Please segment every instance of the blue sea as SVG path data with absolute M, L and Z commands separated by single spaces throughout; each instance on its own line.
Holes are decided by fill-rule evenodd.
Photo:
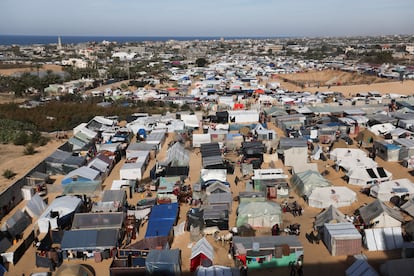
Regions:
M 222 37 L 213 37 L 215 36 L 208 37 L 184 36 L 180 37 L 172 36 L 171 37 L 165 36 L 61 36 L 61 44 L 75 44 L 89 42 L 95 42 L 99 43 L 105 40 L 106 41 L 122 43 L 131 42 L 156 41 L 162 41 L 175 40 L 180 41 L 203 40 L 218 40 L 222 38 Z M 0 35 L 0 45 L 22 45 L 45 44 L 58 44 L 58 36 L 22 35 Z M 276 37 L 223 37 L 225 40 L 240 39 L 273 39 Z

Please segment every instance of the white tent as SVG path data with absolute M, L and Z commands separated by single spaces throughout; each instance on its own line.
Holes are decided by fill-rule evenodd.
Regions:
M 331 205 L 335 207 L 340 207 L 349 206 L 356 201 L 356 193 L 350 189 L 346 187 L 336 186 L 332 186 L 330 187 L 318 187 L 314 188 L 308 198 L 308 202 L 309 206 L 319 208 L 327 208 Z
M 364 230 L 365 234 L 365 240 L 366 246 L 369 251 L 374 251 L 391 250 L 399 248 L 402 248 L 403 242 L 401 227 L 387 227 L 385 228 L 373 228 Z
M 193 115 L 185 114 L 181 114 L 181 119 L 184 123 L 184 126 L 187 128 L 198 128 L 200 123 L 196 115 L 192 114 Z
M 357 158 L 351 157 L 353 156 L 346 156 L 348 157 L 343 157 L 335 161 L 336 165 L 336 166 L 341 167 L 346 171 L 350 171 L 354 168 L 374 168 L 378 166 L 377 162 L 368 157 L 364 156 Z
M 301 196 L 305 195 L 309 197 L 311 194 L 313 189 L 317 187 L 329 187 L 333 185 L 319 173 L 320 172 L 309 170 L 303 172 L 297 173 L 294 174 L 291 179 L 292 187 L 296 192 L 299 196 Z
M 203 144 L 206 144 L 211 143 L 211 135 L 209 133 L 205 134 L 200 134 L 194 133 L 192 138 L 193 147 L 200 147 L 202 143 Z
M 53 200 L 51 204 L 47 207 L 40 217 L 37 222 L 39 229 L 40 233 L 48 233 L 49 227 L 52 229 L 58 229 L 58 219 L 62 219 L 64 217 L 73 213 L 78 209 L 81 204 L 82 200 L 75 196 L 63 196 Z
M 391 197 L 396 196 L 400 196 L 408 194 L 411 198 L 414 194 L 414 183 L 408 179 L 404 178 L 405 179 L 400 179 L 383 182 L 375 185 L 371 187 L 370 191 L 370 195 L 379 199 L 383 201 L 389 201 Z
M 353 167 L 347 172 L 348 182 L 349 184 L 363 186 L 371 185 L 375 183 L 378 183 L 391 180 L 392 178 L 392 173 L 386 170 L 381 167 L 366 169 L 368 168 L 357 167 Z
M 367 155 L 364 151 L 360 149 L 348 148 L 336 148 L 329 152 L 329 158 L 334 161 L 340 160 L 340 159 L 348 157 L 353 157 L 351 158 L 357 159 L 362 157 L 366 157 Z
M 227 173 L 226 169 L 202 169 L 201 172 L 200 177 L 202 182 L 206 182 L 210 180 L 218 180 L 222 182 L 226 182 L 227 180 Z

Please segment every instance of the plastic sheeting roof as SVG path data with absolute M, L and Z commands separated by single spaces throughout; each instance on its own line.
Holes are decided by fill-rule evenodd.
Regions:
M 206 238 L 203 237 L 203 238 L 198 241 L 192 248 L 191 256 L 190 259 L 192 259 L 197 256 L 201 253 L 211 260 L 215 259 L 214 258 L 214 250 L 212 245 L 208 242 Z
M 334 223 L 341 222 L 346 222 L 345 215 L 332 205 L 331 204 L 328 208 L 316 216 L 314 224 L 315 227 L 320 227 L 324 225 L 325 223 L 329 223 L 334 222 Z
M 309 197 L 311 194 L 313 189 L 317 187 L 328 187 L 333 185 L 319 173 L 320 172 L 309 170 L 308 171 L 300 172 L 293 175 L 291 179 L 293 189 L 297 190 L 298 195 L 302 196 L 305 195 Z
M 61 249 L 64 250 L 81 250 L 79 251 L 100 249 L 102 250 L 107 249 L 111 249 L 117 246 L 118 240 L 118 229 L 101 229 L 99 230 L 76 230 L 64 231 L 64 233 L 61 244 Z

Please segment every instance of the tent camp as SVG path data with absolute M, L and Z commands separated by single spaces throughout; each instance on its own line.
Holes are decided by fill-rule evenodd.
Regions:
M 366 169 L 379 167 L 378 166 L 378 164 L 372 159 L 366 156 L 355 158 L 351 156 L 346 156 L 339 159 L 338 158 L 335 162 L 337 169 L 341 168 L 346 172 L 350 171 L 355 168 L 366 168 Z
M 342 223 L 326 223 L 324 226 L 324 231 L 323 238 L 324 242 L 332 256 L 351 255 L 357 254 L 361 252 L 362 242 L 362 236 L 352 223 L 348 222 Z
M 40 233 L 45 233 L 49 232 L 49 229 L 56 229 L 60 227 L 68 226 L 72 222 L 72 218 L 74 214 L 80 207 L 82 203 L 81 199 L 75 196 L 63 196 L 57 198 L 53 200 L 49 206 L 47 207 L 38 220 L 37 223 Z
M 361 187 L 369 186 L 373 184 L 391 180 L 392 178 L 392 173 L 388 171 L 381 167 L 368 168 L 358 167 L 352 167 L 346 174 L 348 178 L 348 183 L 354 185 L 363 186 Z
M 236 224 L 237 228 L 238 227 L 245 224 L 249 224 L 253 227 L 271 227 L 276 224 L 282 224 L 282 210 L 280 204 L 270 201 L 259 201 L 256 202 L 241 203 L 238 208 L 238 214 Z
M 169 250 L 150 250 L 146 258 L 145 265 L 148 275 L 170 275 L 172 276 L 181 274 L 181 249 L 171 249 Z
M 378 199 L 369 204 L 358 209 L 360 213 L 361 217 L 363 221 L 366 225 L 370 225 L 374 228 L 395 227 L 401 227 L 401 223 L 405 220 L 404 219 L 400 212 L 388 206 L 380 200 Z
M 331 205 L 326 209 L 324 210 L 315 217 L 314 228 L 318 229 L 324 226 L 325 223 L 343 223 L 348 221 L 345 219 L 345 215 L 332 205 Z
M 206 238 L 201 238 L 192 248 L 190 259 L 190 271 L 193 272 L 200 266 L 204 266 L 208 267 L 212 265 L 214 257 L 214 250 L 210 243 L 208 242 Z
M 302 172 L 296 173 L 292 176 L 291 181 L 292 187 L 296 192 L 299 196 L 301 196 L 305 195 L 308 197 L 310 196 L 313 190 L 317 187 L 328 187 L 332 186 L 332 184 L 322 176 L 319 172 L 310 170 Z
M 411 197 L 414 195 L 414 183 L 408 179 L 404 178 L 405 179 L 400 179 L 388 181 L 373 185 L 370 190 L 370 195 L 379 199 L 383 201 L 389 201 L 391 197 L 396 196 L 410 195 L 408 196 Z
M 332 186 L 328 187 L 315 187 L 312 191 L 308 198 L 308 202 L 309 206 L 319 208 L 326 208 L 331 205 L 335 207 L 340 207 L 349 206 L 356 201 L 357 197 L 355 192 L 350 189 L 346 187 L 338 186 Z

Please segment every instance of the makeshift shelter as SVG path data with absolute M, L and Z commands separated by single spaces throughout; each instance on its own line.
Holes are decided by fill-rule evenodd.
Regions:
M 354 160 L 359 159 L 360 159 L 367 156 L 368 155 L 364 151 L 360 149 L 350 148 L 335 148 L 329 152 L 329 158 L 334 161 L 343 160 L 341 159 L 348 158 L 348 157 L 354 159 Z
M 342 223 L 328 223 L 324 225 L 324 231 L 323 238 L 324 242 L 332 256 L 351 255 L 357 254 L 361 252 L 362 242 L 362 236 L 352 223 L 348 222 Z
M 208 144 L 202 144 L 200 149 L 202 158 L 202 162 L 203 168 L 207 168 L 216 165 L 221 165 L 223 162 L 221 153 L 220 148 L 218 143 L 210 143 Z
M 190 271 L 193 272 L 200 266 L 204 266 L 208 267 L 212 265 L 213 264 L 214 254 L 214 250 L 210 243 L 208 242 L 206 238 L 201 238 L 192 248 L 190 259 Z
M 369 265 L 367 261 L 363 259 L 356 259 L 353 264 L 349 267 L 347 269 L 344 274 L 347 276 L 379 276 L 379 274 L 375 271 L 371 265 Z
M 46 173 L 51 175 L 60 174 L 64 175 L 86 164 L 86 156 L 73 156 L 71 152 L 68 152 L 58 149 L 44 160 L 46 166 Z
M 150 144 L 155 146 L 157 151 L 159 151 L 164 143 L 166 138 L 166 130 L 164 129 L 155 129 L 157 130 L 153 130 L 147 137 L 145 141 L 145 143 Z
M 201 169 L 200 176 L 200 180 L 202 188 L 208 187 L 210 185 L 218 181 L 228 186 L 229 186 L 228 182 L 227 181 L 227 171 L 224 169 Z
M 388 206 L 380 200 L 378 199 L 369 204 L 358 209 L 361 217 L 365 225 L 372 226 L 373 228 L 396 227 L 401 227 L 401 224 L 404 220 L 403 216 L 401 215 L 399 211 L 392 208 Z
M 78 195 L 82 194 L 83 195 L 87 195 L 91 197 L 97 196 L 102 190 L 102 181 L 100 180 L 98 181 L 73 182 L 64 186 L 62 194 L 67 195 Z
M 342 207 L 349 206 L 356 201 L 357 197 L 355 192 L 350 189 L 346 187 L 338 186 L 332 186 L 328 187 L 315 187 L 312 191 L 308 198 L 308 202 L 309 206 L 319 208 L 326 208 L 332 205 L 335 207 Z
M 401 146 L 394 144 L 387 143 L 386 141 L 379 140 L 375 140 L 374 143 L 375 148 L 377 151 L 377 156 L 381 158 L 385 161 L 394 162 L 398 162 L 399 160 L 399 152 L 401 148 Z
M 250 269 L 258 269 L 263 268 L 287 266 L 291 263 L 296 263 L 304 254 L 304 250 L 302 245 L 297 236 L 290 235 L 292 236 L 269 236 L 249 237 L 233 236 L 233 243 L 235 256 L 239 261 Z
M 194 133 L 192 136 L 192 146 L 196 148 L 197 147 L 201 147 L 201 145 L 206 144 L 210 144 L 211 142 L 211 136 L 209 133 L 203 134 Z
M 393 139 L 393 143 L 401 147 L 399 153 L 399 160 L 403 160 L 408 159 L 412 157 L 414 157 L 414 141 L 413 139 L 405 138 L 399 138 L 394 140 Z
M 356 185 L 364 187 L 366 186 L 370 186 L 376 183 L 381 183 L 386 181 L 390 181 L 392 178 L 392 173 L 386 170 L 382 167 L 367 168 L 359 167 L 353 167 L 347 172 L 348 182 L 349 184 Z
M 31 223 L 32 221 L 30 216 L 26 213 L 18 209 L 14 214 L 5 221 L 1 227 L 2 231 L 7 231 L 12 238 L 14 238 L 21 235 L 25 230 Z
M 408 195 L 408 197 L 414 196 L 414 183 L 408 179 L 404 178 L 405 179 L 399 179 L 395 180 L 387 181 L 373 185 L 370 189 L 370 195 L 377 198 L 382 201 L 390 201 L 391 197 L 395 196 L 399 196 Z
M 185 148 L 184 144 L 177 142 L 167 149 L 167 156 L 165 160 L 161 162 L 160 161 L 160 165 L 168 165 L 171 167 L 187 167 L 189 166 L 190 158 L 190 152 L 186 149 Z
M 402 231 L 400 226 L 396 227 L 388 227 L 378 228 L 364 229 L 365 239 L 364 238 L 366 248 L 370 251 L 374 251 L 391 250 L 395 249 L 402 248 L 403 242 Z
M 37 194 L 35 194 L 26 204 L 25 208 L 24 209 L 33 219 L 36 218 L 36 219 L 40 217 L 46 208 L 47 206 L 44 200 Z
M 202 206 L 204 225 L 206 227 L 216 226 L 221 230 L 228 230 L 229 228 L 229 209 L 227 205 L 222 204 L 220 205 L 204 205 Z
M 308 198 L 310 196 L 313 190 L 317 187 L 329 187 L 333 185 L 318 172 L 316 171 L 307 170 L 309 171 L 299 172 L 301 173 L 296 173 L 292 176 L 291 181 L 292 189 L 294 189 L 299 196 L 304 196 L 305 194 Z
M 137 180 L 141 180 L 145 170 L 147 166 L 148 165 L 150 152 L 148 151 L 138 151 L 134 153 L 135 156 L 131 158 L 126 160 L 122 167 L 120 169 L 120 178 L 122 179 Z
M 409 200 L 399 207 L 401 208 L 401 209 L 413 217 L 414 217 L 414 197 L 411 197 Z
M 110 212 L 108 213 L 79 213 L 75 214 L 73 220 L 71 230 L 87 229 L 122 229 L 125 218 L 125 212 Z
M 126 205 L 127 199 L 126 191 L 124 190 L 104 190 L 102 195 L 102 199 L 99 201 L 92 204 L 91 212 L 117 212 L 122 211 L 125 205 Z
M 238 214 L 236 224 L 237 228 L 238 227 L 245 224 L 248 224 L 256 228 L 267 227 L 271 227 L 276 224 L 282 224 L 282 210 L 280 204 L 270 201 L 259 202 L 261 201 L 257 202 L 241 203 L 238 208 Z
M 254 170 L 254 174 L 252 178 L 255 191 L 261 191 L 265 192 L 268 199 L 280 197 L 288 197 L 289 193 L 289 188 L 287 182 L 288 175 L 284 174 L 283 169 L 258 169 Z
M 74 230 L 64 231 L 63 238 L 61 244 L 61 249 L 68 251 L 78 251 L 82 252 L 86 250 L 89 251 L 97 251 L 102 252 L 106 250 L 111 250 L 117 247 L 119 243 L 119 229 L 88 229 L 84 230 Z
M 331 205 L 326 209 L 324 210 L 315 217 L 314 228 L 318 229 L 324 226 L 325 224 L 329 223 L 343 223 L 348 221 L 345 219 L 345 215 L 332 205 Z
M 148 275 L 169 275 L 173 276 L 181 274 L 181 249 L 170 249 L 168 250 L 150 250 L 146 258 L 145 264 Z
M 73 216 L 79 209 L 82 203 L 81 199 L 75 196 L 63 196 L 57 198 L 53 200 L 49 206 L 47 207 L 38 220 L 37 223 L 40 233 L 47 233 L 51 229 L 63 228 L 69 225 L 72 221 Z
M 63 186 L 70 184 L 74 182 L 86 182 L 95 181 L 100 179 L 100 172 L 94 169 L 84 166 L 79 168 L 78 168 L 70 172 L 63 178 L 61 182 Z
M 198 266 L 194 274 L 196 276 L 212 276 L 216 275 L 235 276 L 240 276 L 240 269 L 236 267 L 230 267 L 215 265 L 208 267 Z
M 171 203 L 169 204 L 155 205 L 153 206 L 149 217 L 148 222 L 145 238 L 149 237 L 160 236 L 168 236 L 172 235 L 172 229 L 176 222 L 178 214 L 179 209 L 178 203 Z

